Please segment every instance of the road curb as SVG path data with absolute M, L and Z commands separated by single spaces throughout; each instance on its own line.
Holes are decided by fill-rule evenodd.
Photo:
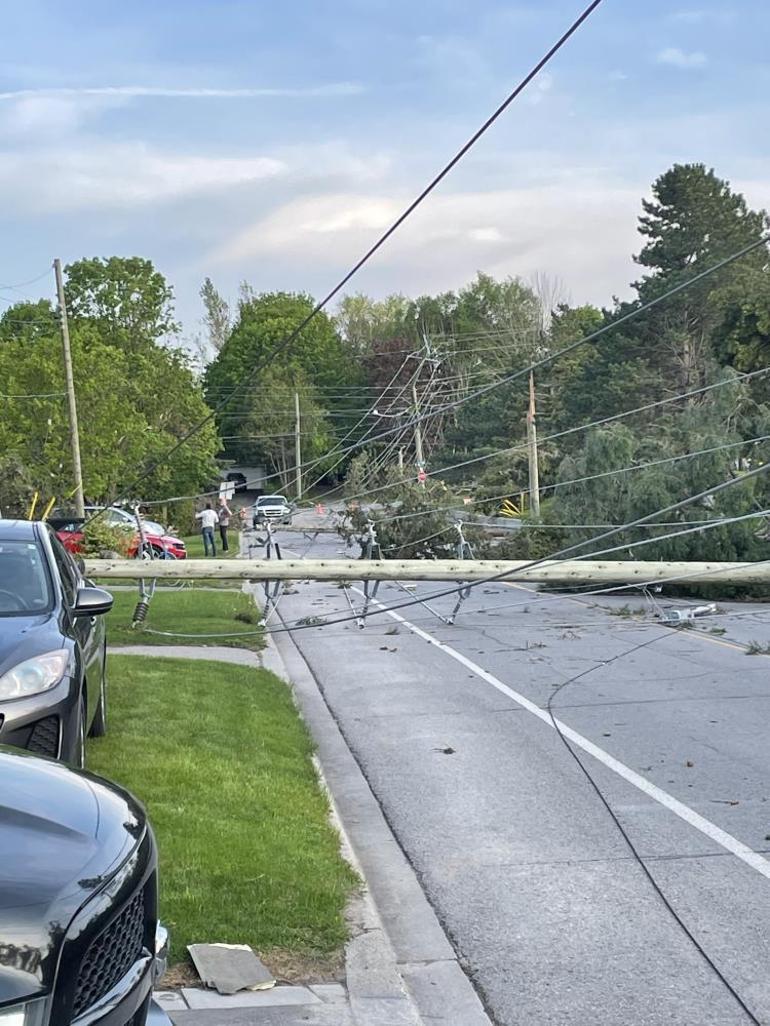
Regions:
M 283 678 L 290 681 L 302 714 L 316 744 L 318 760 L 331 795 L 343 838 L 347 841 L 371 895 L 372 911 L 383 928 L 383 938 L 390 952 L 381 948 L 378 954 L 384 961 L 392 957 L 394 967 L 420 1018 L 437 1026 L 492 1026 L 480 1000 L 459 963 L 455 953 L 412 868 L 396 840 L 367 781 L 327 705 L 313 673 L 288 632 L 266 640 L 275 653 L 269 661 L 283 663 Z M 397 1018 L 397 1009 L 388 994 L 373 994 L 366 973 L 354 971 L 348 981 L 352 1006 L 362 1026 L 404 1026 L 416 1020 Z M 370 941 L 360 956 L 364 959 L 375 949 Z

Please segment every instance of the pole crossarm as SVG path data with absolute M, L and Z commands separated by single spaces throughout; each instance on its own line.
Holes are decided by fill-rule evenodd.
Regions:
M 524 561 L 456 559 L 427 560 L 309 559 L 235 559 L 223 561 L 208 559 L 167 560 L 89 559 L 85 562 L 87 575 L 94 578 L 119 580 L 216 578 L 238 580 L 398 581 L 476 581 L 503 574 L 511 581 L 544 582 L 567 584 L 585 583 L 614 584 L 662 581 L 671 578 L 697 577 L 698 584 L 770 584 L 770 562 L 684 562 L 581 560 L 547 561 L 535 567 Z

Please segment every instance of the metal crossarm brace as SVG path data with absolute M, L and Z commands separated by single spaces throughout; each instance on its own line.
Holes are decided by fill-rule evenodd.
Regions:
M 267 578 L 262 581 L 265 594 L 265 604 L 263 618 L 265 624 L 270 613 L 276 606 L 283 592 L 285 582 L 281 579 L 271 579 Z M 275 559 L 280 561 L 282 557 L 279 541 L 274 537 L 272 524 L 269 520 L 265 520 L 266 535 L 262 538 L 256 537 L 256 547 L 265 547 L 265 560 Z M 251 557 L 255 545 L 250 539 L 249 544 L 249 556 Z
M 458 538 L 456 548 L 456 555 L 458 560 L 473 560 L 475 557 L 470 543 L 465 539 L 463 531 L 463 524 L 460 520 L 455 526 L 458 533 Z M 463 586 L 458 591 L 458 597 L 455 605 L 451 613 L 446 619 L 447 625 L 453 625 L 457 614 L 463 602 L 471 595 L 472 589 L 467 582 L 460 582 Z
M 362 544 L 362 557 L 367 560 L 382 559 L 382 555 L 373 521 L 369 520 L 367 524 L 367 531 Z M 364 600 L 362 609 L 357 619 L 358 626 L 362 629 L 366 626 L 366 618 L 370 603 L 376 596 L 379 589 L 380 581 L 363 580 Z

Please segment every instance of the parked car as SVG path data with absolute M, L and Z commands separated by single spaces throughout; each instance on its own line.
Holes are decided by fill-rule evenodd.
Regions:
M 240 472 L 229 472 L 226 476 L 225 480 L 234 487 L 234 492 L 241 492 L 246 490 L 248 483 L 246 475 Z
M 157 855 L 154 837 L 142 807 L 131 795 L 107 781 L 28 754 L 0 748 L 0 1025 L 8 1026 L 170 1026 L 169 1020 L 152 1002 L 152 988 L 165 969 L 167 935 L 157 918 Z
M 112 608 L 113 596 L 84 579 L 81 570 L 47 523 L 0 520 L 0 744 L 12 745 L 80 766 L 85 762 L 85 735 L 102 736 L 107 727 L 106 632 L 102 615 Z M 3 780 L 0 791 L 7 789 Z
M 159 558 L 172 557 L 178 559 L 187 559 L 186 543 L 181 539 L 171 534 L 160 523 L 142 518 L 144 538 L 146 548 L 142 550 L 141 540 L 137 528 L 135 515 L 119 507 L 92 507 L 85 508 L 87 518 L 103 511 L 103 520 L 112 527 L 123 527 L 132 533 L 127 555 L 131 558 L 137 558 L 141 556 Z M 73 520 L 65 523 L 58 521 L 56 534 L 68 550 L 76 555 L 81 552 L 83 540 L 83 526 L 81 522 Z
M 279 495 L 259 496 L 252 509 L 252 521 L 255 529 L 264 521 L 278 522 L 284 524 L 291 524 L 293 511 L 292 507 L 283 496 Z

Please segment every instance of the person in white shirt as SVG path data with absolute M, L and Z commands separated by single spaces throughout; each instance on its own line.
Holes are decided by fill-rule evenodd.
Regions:
M 219 521 L 218 513 L 212 509 L 211 503 L 207 503 L 206 508 L 195 514 L 196 519 L 201 521 L 201 532 L 203 540 L 204 550 L 205 555 L 216 556 L 214 529 Z M 211 550 L 209 554 L 209 545 Z

